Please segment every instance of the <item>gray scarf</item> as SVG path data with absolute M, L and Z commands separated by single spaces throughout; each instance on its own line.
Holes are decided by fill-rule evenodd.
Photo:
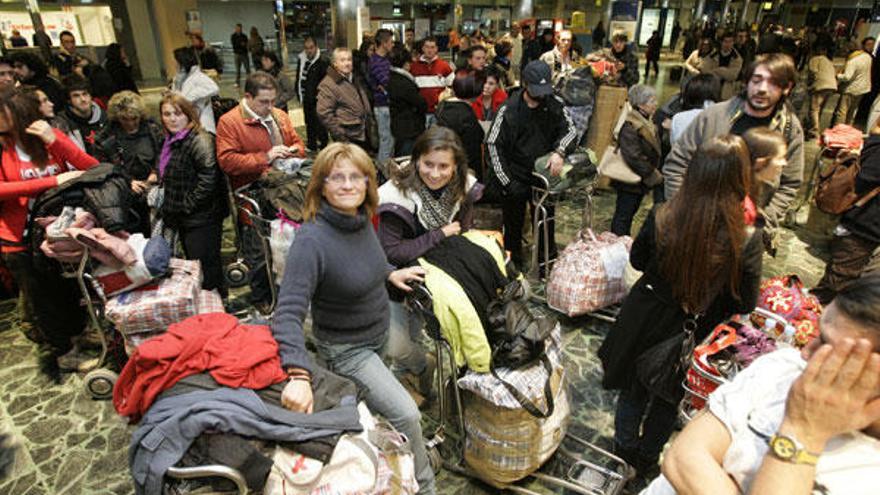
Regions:
M 441 228 L 450 223 L 456 205 L 451 188 L 446 187 L 439 198 L 435 198 L 428 187 L 422 183 L 415 191 L 422 203 L 422 206 L 417 213 L 418 220 L 428 231 Z

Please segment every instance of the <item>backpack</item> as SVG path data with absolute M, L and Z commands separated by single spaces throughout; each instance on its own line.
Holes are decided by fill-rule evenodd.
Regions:
M 856 178 L 860 170 L 860 157 L 857 151 L 848 151 L 841 151 L 830 166 L 819 172 L 816 188 L 815 199 L 817 208 L 826 213 L 837 215 L 841 214 L 855 207 L 861 207 L 880 193 L 880 186 L 860 198 L 856 191 Z

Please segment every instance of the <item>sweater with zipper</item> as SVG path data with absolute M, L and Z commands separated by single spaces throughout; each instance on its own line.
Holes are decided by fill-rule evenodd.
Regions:
M 46 167 L 39 167 L 32 162 L 30 156 L 17 146 L 4 147 L 2 153 L 2 168 L 0 168 L 0 220 L 0 240 L 4 241 L 0 252 L 21 252 L 27 249 L 23 246 L 8 245 L 23 243 L 31 201 L 45 191 L 58 185 L 57 175 L 72 169 L 86 170 L 97 164 L 97 160 L 83 151 L 60 130 L 55 129 L 56 140 L 46 148 L 49 155 Z

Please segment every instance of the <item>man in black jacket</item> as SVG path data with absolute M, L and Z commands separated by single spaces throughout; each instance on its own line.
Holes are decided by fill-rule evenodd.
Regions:
M 875 126 L 864 144 L 860 158 L 861 167 L 856 178 L 855 187 L 859 198 L 867 198 L 869 194 L 875 195 L 863 205 L 852 208 L 843 214 L 830 244 L 831 258 L 826 267 L 823 277 L 812 291 L 823 304 L 828 304 L 845 285 L 862 276 L 872 259 L 874 253 L 880 246 L 880 189 L 880 126 Z
M 240 86 L 241 67 L 244 65 L 246 71 L 246 75 L 249 75 L 251 71 L 249 54 L 248 49 L 248 37 L 242 31 L 242 24 L 238 23 L 235 27 L 235 31 L 231 36 L 231 43 L 234 54 L 236 71 L 236 87 Z
M 96 156 L 98 149 L 95 137 L 102 130 L 106 123 L 106 115 L 99 105 L 93 101 L 89 81 L 78 74 L 72 74 L 64 78 L 63 85 L 67 99 L 67 103 L 63 110 L 56 116 L 59 125 L 79 147 L 92 156 Z
M 60 109 L 64 107 L 66 101 L 66 97 L 63 89 L 60 83 L 48 73 L 48 68 L 46 64 L 36 53 L 23 51 L 19 51 L 11 55 L 9 59 L 12 63 L 16 79 L 23 85 L 28 85 L 36 87 L 44 92 L 51 101 L 56 109 Z
M 307 137 L 307 147 L 309 151 L 318 151 L 327 145 L 328 139 L 328 134 L 317 115 L 317 87 L 326 75 L 329 62 L 319 49 L 313 37 L 307 37 L 304 42 L 304 50 L 298 56 L 297 78 L 295 86 L 298 98 L 303 106 Z
M 565 157 L 577 147 L 577 130 L 572 120 L 564 110 L 564 103 L 552 93 L 552 70 L 545 62 L 537 60 L 531 62 L 523 69 L 522 78 L 524 89 L 514 92 L 500 108 L 493 122 L 486 142 L 493 171 L 503 190 L 504 197 L 502 201 L 504 226 L 505 248 L 511 251 L 513 261 L 522 268 L 522 234 L 526 204 L 530 200 L 535 159 L 552 152 L 548 165 L 552 175 L 557 176 L 561 173 Z M 554 222 L 548 221 L 549 251 L 551 257 L 555 255 Z M 544 252 L 543 245 L 545 241 L 542 236 L 538 236 L 540 252 Z M 553 208 L 548 206 L 548 215 L 551 219 L 554 214 Z

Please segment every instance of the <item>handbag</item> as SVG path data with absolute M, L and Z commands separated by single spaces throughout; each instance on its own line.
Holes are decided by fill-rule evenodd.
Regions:
M 686 319 L 683 324 L 682 331 L 678 332 L 643 352 L 636 360 L 635 367 L 636 377 L 643 387 L 653 395 L 671 404 L 678 404 L 683 395 L 683 380 L 695 347 L 695 335 L 698 317 L 694 316 Z
M 607 177 L 615 181 L 627 184 L 637 184 L 641 182 L 641 177 L 634 172 L 626 163 L 620 151 L 619 143 L 611 143 L 614 145 L 606 148 L 598 167 L 598 172 L 602 175 Z

